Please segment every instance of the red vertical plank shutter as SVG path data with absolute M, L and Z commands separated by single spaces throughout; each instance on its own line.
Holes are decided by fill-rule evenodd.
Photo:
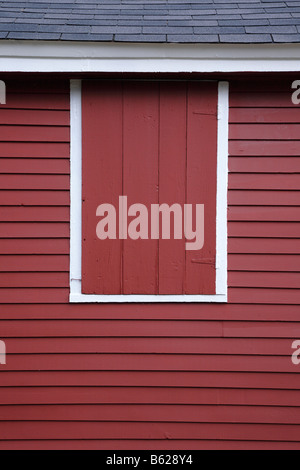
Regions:
M 216 224 L 217 116 L 217 83 L 185 82 L 111 81 L 84 81 L 82 98 L 83 104 L 83 209 L 82 290 L 84 294 L 141 294 L 150 295 L 215 294 Z M 122 195 L 127 197 L 128 208 L 133 204 L 142 204 L 148 208 L 148 239 L 119 239 L 118 215 L 119 199 Z M 182 211 L 183 239 L 174 239 L 173 221 L 175 216 L 171 213 L 171 239 L 162 239 L 161 220 L 159 238 L 151 238 L 151 204 L 180 204 Z M 193 204 L 193 229 L 195 230 L 195 204 L 204 204 L 205 218 L 205 237 L 203 249 L 194 251 L 186 250 L 186 241 L 184 237 L 184 204 Z M 99 219 L 96 215 L 97 206 L 106 203 L 111 204 L 117 209 L 117 239 L 99 240 L 96 235 L 96 226 Z M 128 215 L 128 225 L 135 218 Z

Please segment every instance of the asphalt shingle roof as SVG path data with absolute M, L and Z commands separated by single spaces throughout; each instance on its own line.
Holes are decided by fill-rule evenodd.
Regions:
M 60 1 L 38 0 L 20 1 L 16 0 L 0 1 L 0 39 L 95 41 L 136 42 L 200 43 L 283 43 L 300 42 L 300 0 L 121 0 L 64 0 Z

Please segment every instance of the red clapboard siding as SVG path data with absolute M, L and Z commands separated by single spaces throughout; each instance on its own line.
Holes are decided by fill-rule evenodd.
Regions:
M 76 405 L 54 405 L 48 406 L 42 405 L 11 406 L 7 405 L 1 409 L 0 419 L 3 421 L 8 417 L 12 416 L 12 421 L 82 421 L 129 420 L 134 422 L 145 421 L 154 422 L 157 416 L 161 416 L 164 421 L 173 422 L 187 422 L 230 423 L 293 424 L 300 424 L 300 411 L 295 407 L 271 407 L 261 410 L 260 407 L 237 406 L 191 405 L 186 406 L 182 405 L 137 405 Z
M 20 320 L 24 319 L 24 314 L 27 320 L 69 320 L 71 313 L 74 320 L 91 320 L 96 318 L 100 320 L 112 320 L 117 321 L 126 319 L 142 321 L 152 319 L 150 320 L 185 321 L 228 321 L 229 318 L 235 321 L 261 321 L 262 317 L 265 321 L 274 322 L 284 322 L 288 321 L 297 322 L 299 318 L 299 310 L 298 306 L 292 305 L 285 305 L 284 310 L 285 314 L 283 320 L 282 315 L 282 306 L 273 304 L 257 305 L 255 309 L 249 304 L 224 304 L 221 309 L 216 303 L 207 304 L 205 309 L 200 309 L 198 304 L 191 303 L 188 309 L 183 309 L 180 303 L 172 304 L 167 303 L 163 305 L 161 309 L 157 309 L 155 305 L 149 304 L 130 303 L 122 304 L 107 304 L 105 309 L 99 309 L 99 305 L 91 303 L 86 309 L 82 309 L 81 305 L 67 304 L 57 304 L 54 311 L 52 307 L 46 304 L 40 305 L 28 305 L 20 306 L 12 304 L 6 304 L 5 309 L 0 309 L 0 316 L 1 320 Z
M 69 112 L 67 111 L 40 110 L 30 110 L 18 109 L 18 113 L 13 109 L 0 109 L 0 125 L 21 125 L 32 126 L 36 125 L 40 126 L 45 125 L 54 125 L 69 126 Z
M 253 207 L 249 206 L 244 208 L 240 207 L 242 206 L 230 207 L 228 213 L 228 220 L 233 221 L 300 221 L 300 207 L 271 207 L 263 205 Z
M 264 92 L 256 92 L 256 89 L 252 92 L 248 92 L 244 90 L 239 92 L 231 91 L 230 100 L 230 106 L 234 108 L 290 108 L 295 109 L 295 105 L 292 103 L 291 96 L 292 95 L 291 82 L 289 86 L 282 92 L 271 92 L 267 91 L 267 84 Z
M 166 450 L 166 435 L 169 449 L 290 449 L 299 450 L 299 398 L 300 382 L 299 367 L 291 362 L 293 340 L 300 339 L 299 305 L 300 261 L 299 109 L 291 103 L 291 79 L 247 80 L 230 83 L 230 136 L 228 232 L 228 266 L 229 304 L 68 304 L 69 284 L 69 80 L 31 77 L 7 80 L 8 104 L 0 107 L 0 314 L 0 340 L 6 341 L 7 365 L 0 365 L 0 449 L 143 449 Z M 157 202 L 185 202 L 185 166 L 180 158 L 185 148 L 187 117 L 191 124 L 188 177 L 199 180 L 203 155 L 213 153 L 214 139 L 197 143 L 197 130 L 205 125 L 197 104 L 186 113 L 186 102 L 196 103 L 197 86 L 192 86 L 187 97 L 185 82 L 155 84 L 151 89 L 153 100 L 147 99 L 145 91 L 149 86 L 141 83 L 138 94 L 129 83 L 125 89 L 120 81 L 106 86 L 106 94 L 96 93 L 98 81 L 85 88 L 87 100 L 83 107 L 90 115 L 90 133 L 97 136 L 89 148 L 95 171 L 83 172 L 84 181 L 97 188 L 101 182 L 104 201 L 94 200 L 95 209 L 100 202 L 108 202 L 112 192 L 126 190 L 133 203 L 140 186 L 147 202 L 151 188 L 161 187 Z M 160 240 L 151 255 L 143 253 L 142 243 L 138 250 L 140 258 L 152 266 L 151 275 L 141 281 L 141 287 L 151 283 L 162 293 L 172 293 L 172 286 L 182 293 L 185 256 L 181 241 Z M 99 261 L 111 264 L 102 275 L 103 292 L 108 292 L 113 282 L 117 293 L 124 287 L 124 278 L 115 276 L 121 269 L 122 243 L 118 249 L 107 240 Z M 126 141 L 112 138 L 117 127 L 122 128 L 123 111 L 135 125 Z M 208 85 L 201 107 L 214 120 L 216 103 L 211 94 L 216 85 Z M 139 163 L 148 179 L 149 186 L 139 178 L 132 154 L 139 143 L 143 149 Z M 146 136 L 157 136 L 160 127 L 160 161 L 148 162 L 158 143 Z M 120 147 L 129 165 L 124 176 L 117 165 Z M 132 274 L 128 270 L 127 288 L 132 290 Z M 144 128 L 138 118 L 144 114 L 149 127 Z M 198 275 L 190 272 L 191 286 L 196 284 Z M 105 146 L 107 158 L 98 159 Z M 98 113 L 97 107 L 105 107 L 106 113 Z M 172 154 L 173 165 L 169 166 L 168 153 Z M 110 181 L 104 176 L 110 173 L 115 177 Z M 132 174 L 137 182 L 130 188 Z M 133 269 L 140 269 L 138 260 Z
M 271 157 L 276 156 L 299 156 L 300 141 L 289 141 L 277 140 L 273 142 L 271 139 L 270 141 L 264 140 L 235 140 L 229 142 L 229 155 L 234 156 L 267 156 Z
M 70 218 L 69 211 L 69 207 L 48 207 L 46 212 L 43 207 L 17 207 L 5 206 L 0 209 L 0 213 L 1 221 L 16 222 L 32 221 L 37 222 L 39 221 L 68 222 Z
M 39 191 L 35 190 L 25 190 L 0 190 L 0 198 L 4 206 L 39 206 L 37 205 L 46 206 L 69 206 L 70 200 L 69 191 L 48 191 L 43 189 Z
M 272 239 L 268 238 L 258 238 L 254 239 L 248 238 L 232 238 L 229 240 L 228 253 L 242 253 L 246 254 L 248 253 L 259 254 L 257 253 L 266 254 L 285 254 L 283 253 L 292 254 L 300 254 L 300 239 L 290 239 L 288 243 L 286 243 L 285 239 L 275 238 Z
M 15 142 L 14 140 L 11 142 L 1 142 L 0 151 L 0 157 L 25 158 L 69 158 L 70 152 L 70 144 L 62 142 L 36 142 L 34 139 L 33 142 Z
M 287 190 L 298 190 L 300 186 L 300 174 L 259 174 L 255 173 L 241 174 L 235 174 L 235 173 L 231 175 L 229 182 L 229 189 L 239 189 L 250 190 L 254 189 L 263 190 L 263 189 L 270 190 L 276 190 L 280 189 Z M 300 141 L 299 143 L 299 151 L 300 149 Z
M 291 109 L 279 108 L 266 108 L 262 107 L 250 108 L 233 108 L 233 106 L 230 110 L 230 115 L 229 117 L 230 123 L 278 123 L 300 123 L 299 113 L 299 109 L 295 107 Z
M 64 238 L 68 238 L 70 234 L 69 223 L 49 223 L 43 222 L 39 223 L 35 222 L 23 222 L 13 223 L 7 222 L 5 223 L 0 223 L 0 238 Z
M 270 238 L 300 238 L 300 222 L 265 222 L 241 221 L 243 222 L 235 221 L 228 222 L 229 237 L 246 237 L 263 238 L 261 237 Z
M 267 287 L 275 289 L 282 288 L 290 289 L 292 288 L 299 289 L 300 281 L 300 273 L 291 273 L 283 272 L 285 273 L 271 272 L 245 272 L 233 271 L 229 273 L 229 283 L 234 287 L 256 287 L 259 282 L 261 287 Z
M 0 172 L 10 174 L 36 174 L 69 174 L 69 161 L 61 159 L 26 159 L 0 158 Z
M 188 371 L 192 370 L 201 371 L 224 371 L 275 372 L 294 372 L 295 366 L 290 359 L 285 357 L 255 356 L 246 356 L 242 358 L 234 355 L 223 355 L 219 356 L 205 355 L 181 355 L 177 354 L 167 355 L 152 354 L 147 355 L 125 354 L 86 354 L 58 355 L 54 354 L 32 355 L 29 354 L 25 355 L 9 355 L 9 363 L 5 365 L 7 371 L 23 370 L 25 360 L 26 364 L 26 370 L 86 370 L 87 368 L 93 370 L 114 370 L 118 371 L 125 370 L 135 370 L 154 371 L 158 370 L 163 371 Z M 282 405 L 288 402 L 289 393 L 287 391 L 283 396 L 282 401 L 275 404 Z M 300 401 L 299 393 L 295 392 L 295 397 L 294 406 L 300 406 Z M 258 403 L 263 405 L 267 405 L 267 397 L 265 402 Z
M 152 439 L 166 440 L 165 433 L 168 433 L 171 439 L 218 440 L 224 440 L 225 435 L 227 440 L 274 441 L 298 442 L 298 434 L 300 430 L 299 426 L 295 425 L 273 425 L 267 424 L 262 426 L 258 424 L 235 424 L 203 423 L 201 426 L 197 423 L 185 423 L 184 427 L 179 423 L 150 423 L 144 422 L 140 423 L 130 422 L 88 422 L 84 421 L 80 422 L 33 422 L 23 423 L 18 422 L 6 422 L 1 425 L 1 437 L 5 440 L 17 439 L 24 440 L 73 439 Z
M 60 272 L 55 273 L 49 272 L 44 273 L 36 272 L 32 273 L 24 272 L 7 272 L 3 273 L 0 273 L 0 282 L 1 288 L 28 288 L 47 287 L 51 288 L 55 287 L 59 288 L 60 287 L 68 288 L 69 280 L 68 273 Z
M 185 321 L 155 320 L 145 320 L 141 321 L 137 320 L 118 321 L 108 320 L 103 321 L 91 320 L 45 320 L 32 320 L 29 322 L 18 320 L 1 320 L 2 326 L 1 334 L 2 338 L 17 337 L 25 338 L 26 337 L 94 337 L 98 336 L 105 337 L 122 337 L 126 336 L 137 337 L 200 337 L 198 338 L 232 337 L 289 338 L 293 338 L 300 334 L 300 327 L 296 320 L 294 322 L 266 321 L 227 321 L 224 327 L 222 321 L 193 321 L 189 320 Z
M 8 175 L 0 175 L 0 187 L 7 190 L 18 189 L 21 187 L 25 190 L 39 190 L 43 189 L 58 190 L 66 190 L 69 185 L 69 177 L 66 175 L 54 175 L 50 174 L 46 175 L 41 175 L 37 174 L 31 175 L 32 174 L 21 175 L 17 174 L 13 175 Z
M 152 397 L 165 397 L 170 394 L 174 396 L 182 396 L 183 392 L 191 393 L 190 388 L 195 391 L 202 388 L 236 389 L 241 393 L 242 389 L 267 390 L 299 390 L 300 374 L 280 373 L 265 373 L 253 374 L 252 372 L 206 371 L 185 372 L 179 371 L 174 372 L 170 371 L 166 372 L 154 371 L 150 373 L 145 371 L 27 371 L 15 371 L 14 373 L 1 371 L 1 386 L 6 387 L 48 387 L 52 386 L 63 387 L 78 387 L 78 383 L 82 387 L 98 387 L 99 393 L 106 394 L 106 389 L 109 395 L 110 387 L 113 393 L 123 393 L 123 401 L 127 391 L 135 390 L 146 393 L 151 386 Z
M 62 94 L 50 93 L 10 93 L 8 89 L 7 98 L 7 108 L 19 110 L 19 109 L 38 110 L 42 109 L 51 110 L 69 110 L 69 94 L 67 93 Z M 56 125 L 54 120 L 52 125 Z
M 11 354 L 18 354 L 63 353 L 67 354 L 74 353 L 148 353 L 172 354 L 175 347 L 178 353 L 193 354 L 221 354 L 254 355 L 289 356 L 290 339 L 271 339 L 260 338 L 256 339 L 234 338 L 215 338 L 213 342 L 208 338 L 173 338 L 154 338 L 108 337 L 80 338 L 11 338 L 5 341 Z M 63 282 L 63 278 L 59 276 L 59 273 L 54 273 L 53 278 L 58 281 Z M 41 278 L 51 279 L 49 274 Z
M 272 190 L 269 191 L 265 190 L 230 190 L 228 193 L 228 202 L 229 206 L 259 206 L 263 205 L 274 206 L 299 206 L 300 191 L 296 191 Z
M 22 255 L 33 254 L 62 254 L 69 255 L 69 239 L 52 239 L 54 238 L 46 239 L 18 239 L 10 238 L 8 239 L 1 239 L 0 250 L 0 254 L 18 254 Z
M 293 173 L 300 172 L 300 158 L 294 157 L 272 157 L 274 158 L 266 157 L 231 157 L 229 163 L 230 163 L 229 170 L 235 173 L 254 173 Z
M 33 141 L 38 142 L 47 142 L 51 141 L 60 142 L 69 142 L 69 127 L 60 127 L 28 126 L 12 126 L 0 125 L 1 135 L 1 139 L 4 143 L 5 141 L 14 142 L 29 142 Z
M 173 417 L 176 410 L 173 404 L 179 404 L 178 408 L 181 409 L 191 407 L 195 412 L 196 408 L 200 409 L 204 405 L 208 405 L 208 409 L 212 407 L 226 405 L 253 406 L 266 404 L 269 395 L 270 399 L 269 406 L 281 405 L 289 391 L 267 390 L 261 391 L 249 389 L 246 393 L 242 394 L 240 390 L 213 389 L 210 397 L 209 390 L 204 388 L 196 389 L 181 388 L 169 389 L 126 388 L 76 387 L 69 388 L 65 387 L 54 387 L 50 390 L 46 388 L 37 388 L 33 391 L 28 387 L 20 387 L 20 389 L 14 388 L 1 388 L 0 393 L 0 405 L 22 405 L 21 410 L 26 405 L 36 405 L 49 404 L 54 405 L 65 404 L 66 408 L 71 404 L 99 404 L 103 404 L 110 414 L 110 420 L 118 420 L 117 408 L 122 409 L 123 416 L 127 407 L 132 411 L 132 421 L 155 421 L 160 414 L 157 410 L 155 415 L 147 419 L 141 419 L 140 411 L 151 408 L 155 411 L 162 404 L 169 404 L 168 408 L 164 405 L 165 410 L 169 408 L 173 409 Z M 297 397 L 297 391 L 293 390 L 291 394 L 293 398 L 289 406 L 294 407 L 299 406 L 299 397 Z M 103 418 L 99 417 L 93 421 L 105 421 L 105 411 L 103 411 Z M 190 404 L 184 407 L 185 402 L 185 392 Z M 13 420 L 21 419 L 16 412 Z M 171 414 L 166 421 L 177 421 L 172 419 Z M 0 420 L 4 419 L 0 408 Z M 129 418 L 124 419 L 119 415 L 120 422 Z M 202 421 L 200 416 L 197 416 L 197 421 Z M 135 410 L 132 404 L 138 404 Z M 194 421 L 191 415 L 189 421 Z M 194 404 L 201 405 L 195 408 Z M 218 395 L 220 395 L 220 399 L 218 403 Z M 51 405 L 50 409 L 56 407 Z M 123 391 L 123 398 L 120 396 Z M 252 410 L 249 406 L 248 411 Z
M 83 87 L 83 294 L 215 294 L 216 220 L 217 114 L 217 83 L 193 83 L 125 82 L 111 83 L 85 81 Z M 109 203 L 118 208 L 118 198 L 121 194 L 128 197 L 128 207 L 134 203 L 144 204 L 149 211 L 152 204 L 205 204 L 205 244 L 201 251 L 185 251 L 185 240 L 132 239 L 99 241 L 96 236 L 96 209 L 100 203 Z M 211 261 L 202 263 L 202 259 Z
M 231 124 L 230 129 L 230 139 L 235 140 L 253 140 L 251 139 L 260 140 L 269 140 L 274 141 L 281 140 L 279 141 L 286 140 L 290 141 L 293 140 L 299 140 L 300 124 L 266 124 L 262 123 L 256 124 L 246 123 L 248 124 Z
M 128 439 L 124 440 L 112 439 L 114 440 L 106 439 L 102 441 L 85 439 L 86 440 L 72 440 L 65 439 L 61 440 L 40 440 L 18 441 L 18 449 L 23 450 L 50 450 L 105 450 L 109 449 L 118 451 L 131 449 L 140 450 L 160 450 L 164 451 L 166 446 L 165 442 L 161 440 L 137 439 L 139 440 Z M 184 450 L 188 451 L 192 449 L 199 450 L 278 450 L 279 446 L 278 442 L 255 441 L 231 440 L 224 441 L 224 440 L 217 441 L 211 440 L 198 441 L 193 439 L 187 440 L 172 439 L 168 445 L 168 450 Z M 298 450 L 298 442 L 280 442 L 280 450 Z M 0 443 L 0 449 L 11 450 L 16 450 L 16 441 L 6 440 Z

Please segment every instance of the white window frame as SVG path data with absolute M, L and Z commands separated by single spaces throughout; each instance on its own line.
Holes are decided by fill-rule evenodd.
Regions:
M 81 80 L 70 80 L 71 142 L 71 178 L 70 197 L 71 201 L 70 222 L 70 290 L 69 302 L 74 303 L 93 303 L 160 302 L 227 302 L 227 202 L 228 180 L 228 150 L 229 84 L 223 80 L 218 82 L 218 117 L 217 162 L 217 192 L 216 233 L 216 294 L 212 295 L 105 295 L 82 294 L 82 286 L 81 262 L 82 256 L 82 128 L 81 105 Z

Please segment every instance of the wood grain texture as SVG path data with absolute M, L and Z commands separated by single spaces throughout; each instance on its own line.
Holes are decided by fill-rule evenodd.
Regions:
M 83 88 L 83 293 L 111 294 L 215 294 L 216 224 L 217 113 L 217 83 L 191 84 L 184 81 L 180 83 L 131 81 L 122 83 L 91 82 L 85 81 Z M 119 227 L 117 223 L 117 239 L 98 240 L 94 229 L 97 222 L 95 215 L 98 204 L 107 203 L 113 205 L 119 218 L 118 196 L 127 196 L 127 208 L 134 204 L 143 204 L 146 209 L 146 238 L 133 240 L 129 233 L 124 241 L 119 239 Z M 193 204 L 193 219 L 196 215 L 195 204 L 203 204 L 205 209 L 204 238 L 204 247 L 195 251 L 187 251 L 184 235 L 185 204 Z M 157 238 L 152 236 L 152 226 L 151 211 L 154 204 L 179 205 L 182 215 L 176 225 L 182 224 L 182 239 L 175 239 L 175 215 L 170 215 L 170 239 L 162 239 L 162 215 L 159 221 L 160 231 Z M 128 216 L 128 230 L 133 221 L 133 216 Z

